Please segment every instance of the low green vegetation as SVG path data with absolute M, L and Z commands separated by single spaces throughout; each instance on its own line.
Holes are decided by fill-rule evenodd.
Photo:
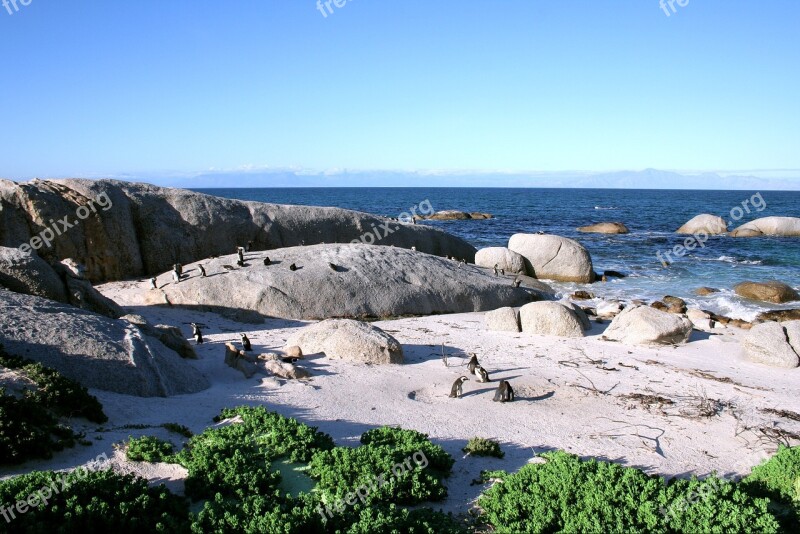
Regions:
M 151 436 L 144 436 L 137 438 L 131 438 L 125 451 L 127 459 L 133 461 L 141 461 L 153 463 L 160 462 L 167 462 L 171 461 L 174 450 L 174 446 L 170 443 Z
M 493 440 L 476 437 L 469 440 L 468 444 L 462 449 L 462 451 L 472 456 L 493 457 L 502 459 L 506 454 L 502 451 L 499 443 Z
M 743 484 L 747 487 L 749 492 L 753 494 L 770 498 L 772 502 L 774 511 L 784 525 L 788 528 L 792 526 L 800 531 L 800 447 L 789 447 L 781 446 L 776 454 L 771 458 L 753 469 L 751 474 L 743 480 Z
M 186 438 L 192 438 L 193 434 L 188 427 L 175 423 L 166 423 L 161 426 L 170 432 L 181 435 Z

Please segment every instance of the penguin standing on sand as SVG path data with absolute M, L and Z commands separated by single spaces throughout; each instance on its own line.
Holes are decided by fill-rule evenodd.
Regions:
M 202 277 L 206 277 L 207 275 L 204 266 L 201 264 L 198 265 Z
M 176 284 L 180 282 L 180 276 L 176 268 L 172 272 L 173 280 Z
M 488 372 L 482 367 L 478 366 L 475 371 L 478 376 L 477 382 L 483 383 L 490 382 L 491 382 Z
M 521 281 L 522 280 L 516 279 L 512 282 L 512 287 L 516 288 L 520 287 Z
M 173 265 L 173 270 L 175 270 L 178 275 L 179 279 L 183 275 L 182 264 L 178 263 L 177 263 Z
M 469 380 L 466 376 L 461 376 L 453 383 L 449 397 L 452 398 L 461 398 L 463 391 L 463 383 Z
M 241 335 L 241 339 L 244 351 L 252 351 L 252 348 L 251 343 L 246 334 L 242 333 Z
M 514 399 L 514 392 L 509 382 L 502 379 L 496 391 L 493 401 L 500 402 L 512 402 Z
M 152 289 L 158 289 L 157 282 L 157 278 L 155 277 L 153 277 L 149 279 L 151 287 L 149 288 Z
M 499 276 L 499 268 L 498 264 L 495 264 L 494 267 L 494 272 L 495 276 Z
M 195 339 L 197 345 L 205 343 L 204 342 L 201 327 L 195 323 L 191 323 L 191 325 L 193 332 L 193 336 Z
M 264 266 L 269 266 L 271 265 L 271 261 L 269 257 L 265 257 L 263 261 Z
M 297 267 L 295 263 L 292 263 L 289 267 L 290 270 L 294 272 L 295 271 L 297 270 Z
M 239 262 L 244 262 L 244 248 L 242 247 L 237 247 L 237 253 Z
M 468 367 L 469 373 L 475 375 L 475 370 L 480 366 L 477 358 L 476 354 L 470 352 L 471 358 L 468 363 Z

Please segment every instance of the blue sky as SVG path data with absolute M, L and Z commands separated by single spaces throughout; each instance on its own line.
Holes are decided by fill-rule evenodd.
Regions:
M 510 1 L 350 0 L 324 18 L 313 0 L 186 0 L 124 2 L 31 0 L 29 5 L 0 10 L 0 176 L 16 179 L 53 176 L 190 175 L 216 169 L 400 170 L 531 171 L 658 169 L 689 171 L 748 171 L 787 169 L 783 175 L 800 176 L 800 118 L 800 3 L 795 0 L 752 1 L 692 0 L 667 17 L 656 0 L 582 1 Z

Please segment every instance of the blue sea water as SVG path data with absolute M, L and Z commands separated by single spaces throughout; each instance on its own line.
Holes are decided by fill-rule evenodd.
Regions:
M 800 287 L 800 238 L 734 238 L 719 236 L 709 238 L 705 245 L 680 258 L 673 257 L 673 264 L 666 268 L 657 258 L 686 239 L 673 233 L 682 224 L 700 213 L 716 213 L 732 223 L 730 229 L 756 218 L 770 216 L 800 217 L 800 192 L 571 189 L 437 188 L 275 188 L 241 189 L 199 189 L 198 191 L 222 197 L 274 203 L 339 207 L 394 217 L 428 200 L 436 211 L 449 209 L 492 213 L 495 219 L 470 221 L 426 221 L 466 240 L 476 247 L 505 246 L 513 233 L 542 231 L 576 239 L 589 249 L 597 272 L 610 269 L 624 272 L 630 276 L 585 288 L 599 296 L 627 299 L 641 298 L 652 300 L 669 294 L 684 298 L 692 304 L 734 317 L 752 319 L 759 311 L 784 307 L 800 307 L 800 303 L 781 306 L 761 305 L 738 298 L 730 289 L 737 283 L 746 280 L 781 280 L 796 288 Z M 621 221 L 632 231 L 626 235 L 581 234 L 576 227 L 603 221 Z M 721 293 L 703 298 L 694 296 L 694 288 L 708 286 L 722 289 Z M 556 284 L 557 289 L 567 292 L 580 287 L 574 284 Z

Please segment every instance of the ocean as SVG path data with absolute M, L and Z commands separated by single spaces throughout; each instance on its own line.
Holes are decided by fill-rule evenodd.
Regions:
M 576 239 L 590 251 L 596 271 L 615 270 L 625 273 L 628 277 L 586 287 L 576 284 L 551 284 L 560 292 L 566 294 L 580 288 L 605 298 L 656 300 L 670 294 L 683 298 L 690 304 L 736 318 L 751 320 L 763 310 L 800 307 L 800 303 L 781 305 L 759 304 L 739 298 L 731 291 L 734 284 L 746 280 L 761 281 L 775 279 L 800 288 L 800 238 L 733 238 L 718 236 L 709 238 L 704 245 L 664 266 L 657 256 L 684 242 L 685 237 L 673 233 L 677 228 L 699 213 L 717 214 L 733 223 L 729 229 L 759 217 L 774 216 L 800 217 L 800 192 L 570 189 L 442 188 L 275 188 L 231 189 L 200 189 L 196 191 L 227 198 L 274 203 L 338 207 L 394 217 L 427 200 L 436 211 L 448 209 L 491 213 L 495 218 L 489 220 L 449 221 L 425 221 L 464 239 L 477 248 L 506 245 L 511 234 L 544 232 Z M 575 230 L 579 226 L 606 221 L 622 221 L 631 231 L 625 235 L 582 234 Z M 717 288 L 722 292 L 706 297 L 695 297 L 694 290 L 702 285 Z

